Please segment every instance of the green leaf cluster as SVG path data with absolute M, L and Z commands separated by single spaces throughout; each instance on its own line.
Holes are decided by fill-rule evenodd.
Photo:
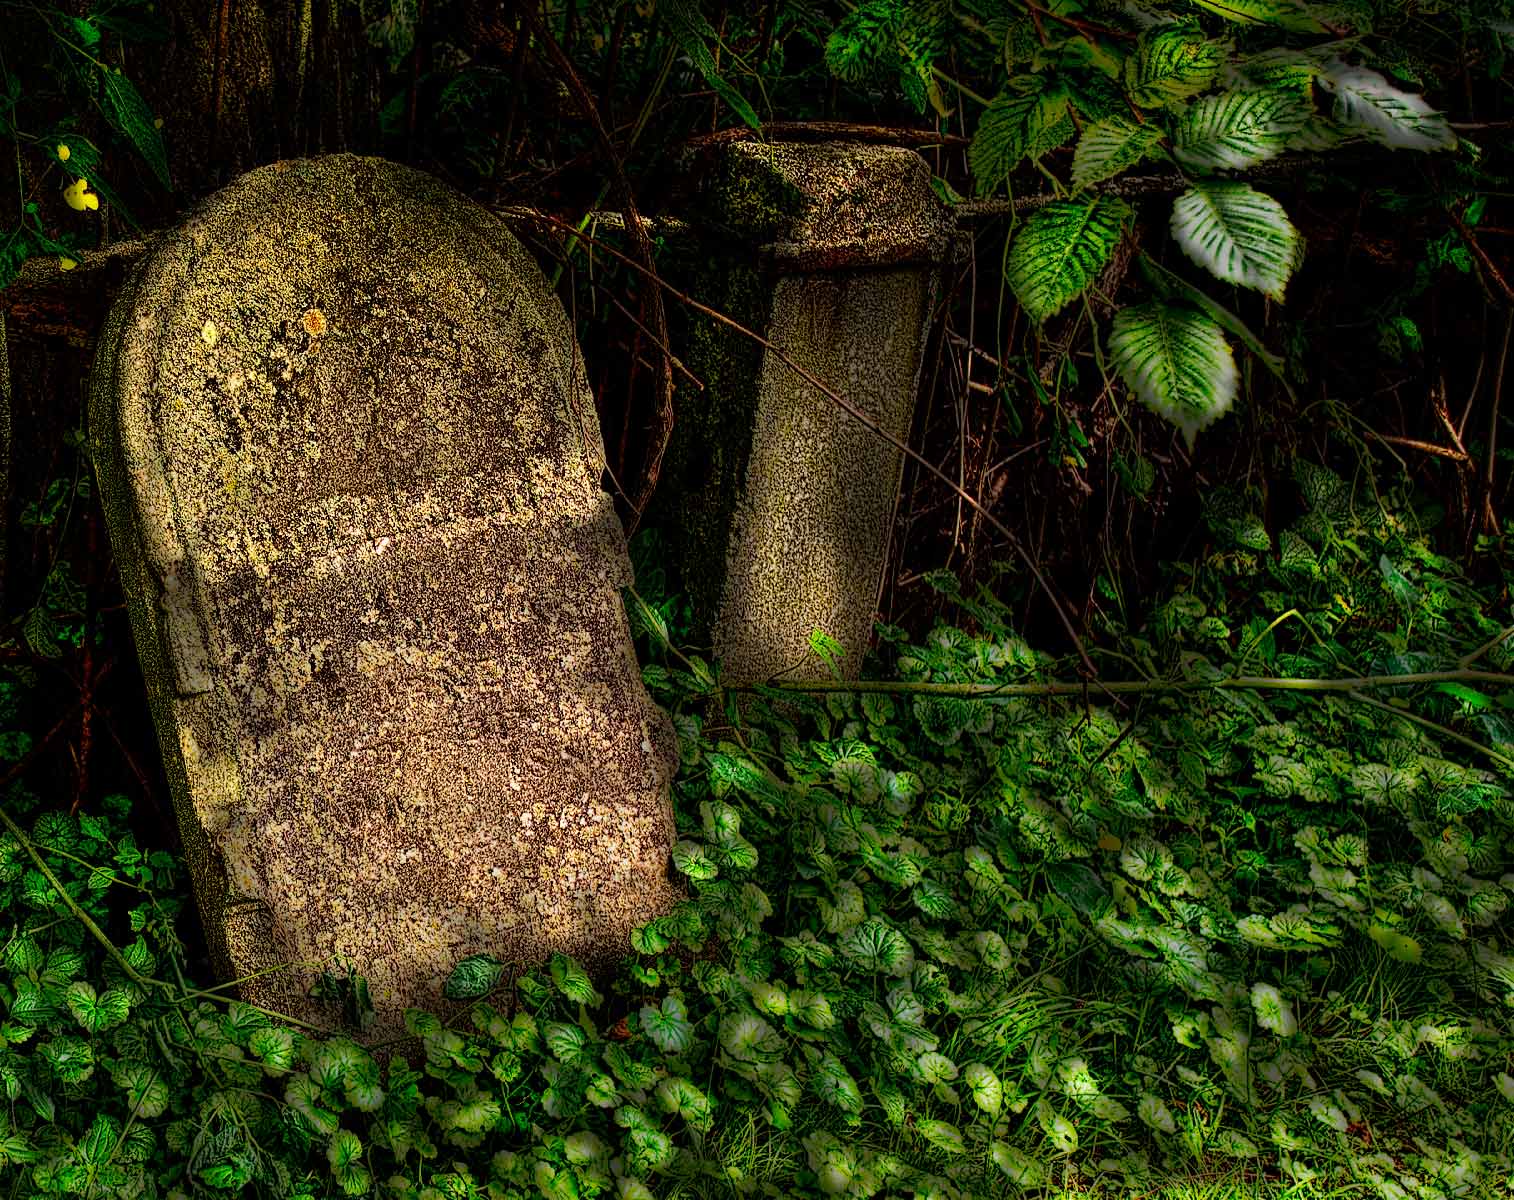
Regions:
M 1036 170 L 1049 181 L 1055 199 L 1032 210 L 1011 232 L 1004 280 L 1032 321 L 1040 326 L 1084 296 L 1106 301 L 1104 277 L 1124 260 L 1115 252 L 1139 228 L 1122 197 L 1132 170 L 1180 171 L 1170 212 L 1170 235 L 1185 255 L 1217 280 L 1280 301 L 1304 254 L 1303 239 L 1280 202 L 1263 190 L 1255 170 L 1288 151 L 1309 156 L 1360 140 L 1421 152 L 1455 150 L 1459 144 L 1445 116 L 1365 61 L 1360 36 L 1373 28 L 1373 5 L 1328 6 L 1295 0 L 1208 0 L 1153 6 L 1064 3 L 1028 6 L 1019 18 L 965 4 L 944 24 L 937 1 L 878 0 L 855 8 L 831 36 L 827 60 L 838 77 L 855 83 L 870 71 L 897 72 L 905 95 L 920 101 L 919 80 L 955 83 L 944 67 L 971 64 L 974 88 L 991 79 L 996 92 L 985 98 L 963 83 L 953 98 L 975 113 L 968 158 L 977 195 L 993 197 Z M 1109 333 L 1110 364 L 1139 401 L 1183 432 L 1188 441 L 1234 406 L 1238 377 L 1224 322 L 1203 302 L 1159 286 L 1157 295 L 1121 308 Z M 1071 143 L 1070 172 L 1061 173 L 1059 149 Z M 904 48 L 903 30 L 932 30 Z M 1153 235 L 1142 231 L 1140 249 L 1147 249 Z
M 597 977 L 561 953 L 516 978 L 486 954 L 461 961 L 447 983 L 447 1013 L 407 1012 L 407 1041 L 382 1053 L 196 987 L 176 928 L 185 893 L 174 859 L 138 848 L 119 798 L 92 812 L 35 811 L 0 839 L 0 902 L 9 931 L 0 950 L 0 1168 L 21 1196 L 587 1197 L 689 1195 L 725 1179 L 747 1195 L 978 1198 L 1075 1178 L 1091 1194 L 1147 1192 L 1174 1178 L 1254 1171 L 1295 1182 L 1425 1196 L 1453 1175 L 1473 1193 L 1508 1176 L 1514 1123 L 1514 956 L 1508 951 L 1514 764 L 1506 601 L 1432 551 L 1411 495 L 1358 489 L 1327 468 L 1302 463 L 1279 526 L 1244 491 L 1216 491 L 1206 512 L 1213 547 L 1202 561 L 1172 566 L 1167 598 L 1127 625 L 1109 618 L 1096 636 L 1135 671 L 1136 689 L 1053 688 L 1075 668 L 1028 646 L 1002 603 L 939 572 L 928 577 L 954 616 L 918 640 L 886 628 L 887 663 L 865 690 L 761 688 L 738 701 L 694 671 L 666 669 L 681 653 L 643 621 L 647 679 L 678 725 L 684 758 L 674 786 L 684 900 L 637 928 L 622 964 Z M 359 964 L 332 964 L 325 987 L 357 1028 L 362 1020 Z

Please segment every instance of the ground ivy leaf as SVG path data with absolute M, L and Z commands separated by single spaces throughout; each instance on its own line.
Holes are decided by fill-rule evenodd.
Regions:
M 641 1008 L 638 1018 L 640 1028 L 665 1054 L 680 1054 L 689 1049 L 693 1040 L 693 1030 L 683 1001 L 679 996 L 669 995 L 663 998 L 659 1009 L 648 1006 Z

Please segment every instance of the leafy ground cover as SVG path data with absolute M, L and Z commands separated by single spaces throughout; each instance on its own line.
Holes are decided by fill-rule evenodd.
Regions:
M 0 1176 L 8 1195 L 517 1197 L 846 1196 L 979 1197 L 1037 1194 L 1449 1197 L 1504 1193 L 1512 1176 L 1514 952 L 1508 947 L 1514 726 L 1505 697 L 1507 596 L 1472 583 L 1429 546 L 1434 514 L 1307 464 L 1265 525 L 1255 495 L 1218 493 L 1207 513 L 1212 540 L 1201 560 L 1173 568 L 1166 602 L 1104 628 L 1091 646 L 1103 685 L 1024 643 L 1000 603 L 935 576 L 955 615 L 919 641 L 888 627 L 869 690 L 721 692 L 714 667 L 675 645 L 681 610 L 645 554 L 631 603 L 651 689 L 675 716 L 683 764 L 675 789 L 687 902 L 637 931 L 623 969 L 599 981 L 562 956 L 516 980 L 487 957 L 460 963 L 448 985 L 457 1013 L 409 1015 L 410 1040 L 368 1050 L 242 1004 L 189 978 L 183 871 L 128 833 L 124 798 L 72 814 L 12 784 L 0 837 L 4 1022 L 0 1026 Z M 333 1024 L 364 1015 L 360 980 L 332 973 Z M 11 678 L 5 723 L 22 724 L 25 680 Z

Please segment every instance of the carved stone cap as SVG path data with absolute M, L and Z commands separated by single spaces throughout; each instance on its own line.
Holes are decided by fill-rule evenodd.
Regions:
M 931 187 L 931 170 L 918 153 L 907 148 L 842 142 L 788 143 L 738 142 L 723 148 L 699 209 L 706 220 L 752 242 L 784 271 L 813 271 L 940 262 L 945 257 L 955 224 Z

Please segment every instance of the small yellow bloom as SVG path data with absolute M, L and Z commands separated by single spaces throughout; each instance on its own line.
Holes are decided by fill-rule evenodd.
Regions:
M 89 192 L 87 179 L 81 177 L 64 189 L 63 194 L 66 203 L 73 209 L 77 211 L 95 210 L 99 208 L 99 196 L 93 192 Z
M 57 157 L 62 161 L 67 161 L 71 155 L 71 151 L 68 145 L 64 144 L 59 144 L 56 148 Z
M 62 255 L 59 259 L 59 265 L 61 270 L 66 271 L 74 269 L 78 265 L 76 259 Z
M 164 124 L 164 119 L 160 117 L 155 118 L 153 123 L 155 128 L 161 129 Z

